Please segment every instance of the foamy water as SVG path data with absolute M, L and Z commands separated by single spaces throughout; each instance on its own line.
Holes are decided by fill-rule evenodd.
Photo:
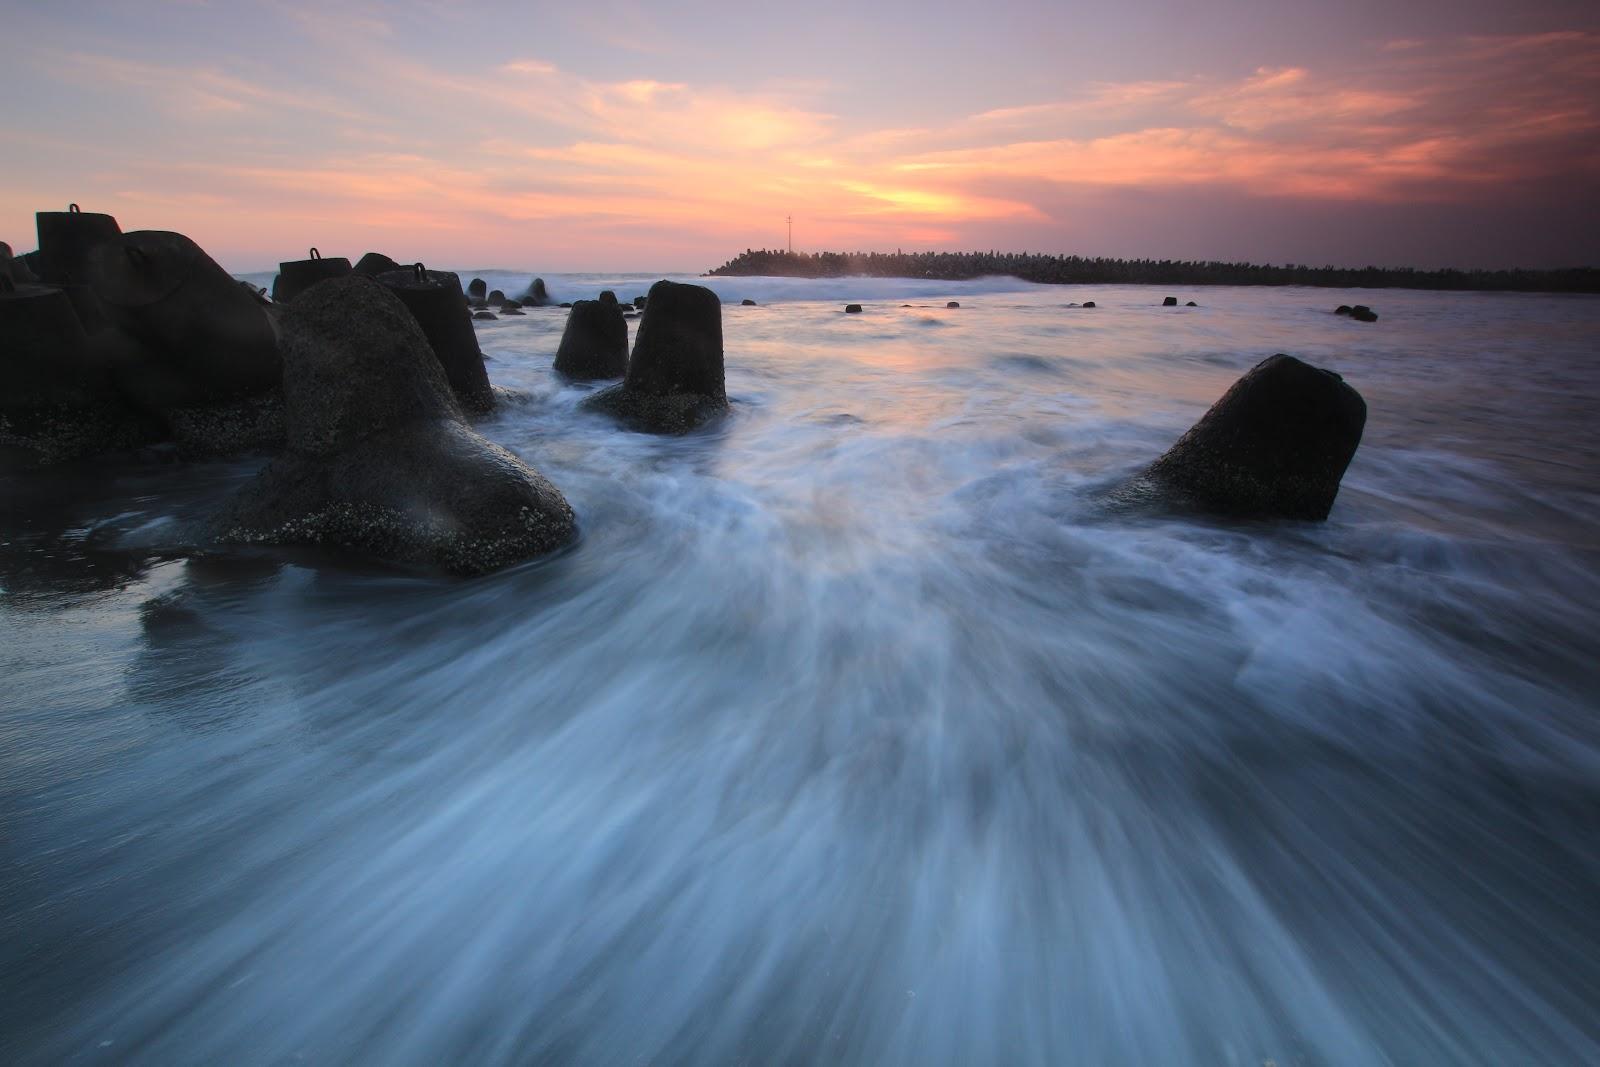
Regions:
M 549 370 L 566 312 L 550 308 L 480 325 L 492 381 L 524 394 L 479 428 L 548 473 L 580 515 L 581 542 L 558 556 L 469 582 L 305 553 L 184 560 L 162 552 L 260 463 L 115 462 L 0 487 L 0 1062 L 259 1063 L 1573 1064 L 1600 1060 L 1600 489 L 1600 299 L 1289 289 L 1160 289 L 866 280 L 712 279 L 723 298 L 731 419 L 681 440 L 629 434 L 577 407 L 590 388 L 560 383 Z M 1279 350 L 1339 371 L 1369 402 L 1367 432 L 1326 525 L 1217 523 L 1115 510 L 1109 492 L 1172 442 L 1242 371 Z M 645 293 L 650 277 L 545 276 L 556 299 Z M 1370 326 L 1328 314 L 1337 303 L 1371 303 L 1383 318 Z M 514 294 L 530 276 L 466 271 Z M 1156 308 L 1169 292 L 1202 308 Z

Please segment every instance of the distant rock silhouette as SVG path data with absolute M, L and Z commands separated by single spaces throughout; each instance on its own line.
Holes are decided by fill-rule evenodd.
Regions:
M 472 278 L 465 291 L 467 298 L 474 303 L 484 303 L 487 298 L 487 284 L 482 278 Z
M 851 314 L 862 313 L 863 309 L 861 304 L 856 303 L 846 304 L 844 309 L 845 313 Z
M 301 292 L 320 281 L 342 276 L 353 271 L 350 262 L 345 257 L 323 258 L 316 247 L 309 250 L 309 259 L 281 262 L 272 287 L 272 300 L 276 303 L 289 303 Z
M 375 277 L 381 274 L 402 269 L 402 265 L 384 254 L 370 251 L 362 256 L 352 269 L 354 273 L 368 277 Z
M 1169 296 L 1164 299 L 1162 307 L 1170 307 L 1177 306 L 1178 304 L 1177 298 Z
M 960 303 L 956 301 L 949 301 L 946 305 L 946 309 L 951 309 L 960 308 Z
M 557 303 L 548 291 L 546 284 L 542 278 L 534 277 L 530 283 L 527 290 L 516 299 L 524 306 L 551 306 Z
M 1081 307 L 1086 308 L 1096 308 L 1097 304 L 1092 300 L 1090 301 L 1086 301 L 1082 303 Z
M 1370 308 L 1364 305 L 1355 305 L 1350 312 L 1350 316 L 1354 321 L 1371 322 L 1375 322 L 1378 318 L 1377 314 Z
M 741 306 L 757 306 L 757 302 L 752 299 L 745 298 L 741 300 Z

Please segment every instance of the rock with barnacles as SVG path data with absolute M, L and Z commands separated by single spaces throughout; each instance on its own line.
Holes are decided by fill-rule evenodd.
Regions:
M 629 354 L 628 328 L 619 304 L 614 298 L 607 300 L 576 300 L 569 314 L 554 362 L 554 369 L 569 378 L 581 380 L 620 378 L 626 374 Z
M 612 414 L 630 428 L 644 432 L 682 434 L 724 413 L 728 407 L 725 385 L 720 298 L 709 288 L 662 280 L 650 289 L 624 382 L 591 397 L 585 406 Z
M 1345 471 L 1359 445 L 1366 417 L 1366 405 L 1359 393 L 1335 373 L 1282 354 L 1269 357 L 1236 381 L 1200 420 L 1145 472 L 1145 480 L 1175 502 L 1217 515 L 1323 521 L 1329 514 Z
M 470 429 L 420 328 L 391 290 L 367 279 L 352 276 L 319 284 L 301 295 L 283 315 L 284 388 L 289 447 L 229 502 L 213 522 L 213 537 L 223 543 L 327 545 L 395 561 L 436 567 L 458 574 L 479 574 L 559 548 L 576 536 L 575 515 L 559 491 L 535 469 Z

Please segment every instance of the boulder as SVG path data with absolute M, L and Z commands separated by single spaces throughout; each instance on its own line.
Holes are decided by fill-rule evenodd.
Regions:
M 524 306 L 550 306 L 557 303 L 548 292 L 545 282 L 542 278 L 535 277 L 530 283 L 526 291 L 516 298 Z
M 1349 316 L 1352 312 L 1352 306 L 1341 304 L 1335 309 L 1334 314 L 1339 315 L 1344 315 Z
M 1186 307 L 1198 307 L 1197 303 L 1193 301 L 1190 301 L 1185 304 Z
M 404 269 L 401 265 L 386 255 L 375 252 L 367 252 L 357 262 L 353 268 L 353 272 L 362 276 L 375 277 L 381 274 Z
M 493 312 L 486 310 L 474 312 L 472 316 L 472 320 L 489 321 L 497 320 L 498 316 Z
M 604 299 L 575 301 L 569 314 L 554 362 L 554 369 L 569 378 L 580 380 L 622 378 L 627 372 L 629 349 L 628 329 L 620 306 L 614 298 L 609 301 Z
M 474 278 L 469 283 L 466 289 L 466 295 L 472 303 L 484 303 L 487 299 L 487 285 L 485 281 L 479 278 Z
M 961 307 L 960 303 L 956 301 L 949 301 L 946 305 L 946 309 L 956 309 Z
M 636 310 L 642 310 L 646 307 L 647 301 L 647 297 L 643 295 L 639 295 L 634 298 L 632 302 L 633 305 Z
M 1097 304 L 1092 300 L 1090 301 L 1086 301 L 1082 303 L 1081 307 L 1086 308 L 1096 308 Z
M 569 309 L 573 306 L 573 302 L 561 302 L 558 306 L 563 309 Z
M 1210 513 L 1241 517 L 1272 517 L 1320 521 L 1328 516 L 1344 473 L 1358 446 L 1366 418 L 1366 402 L 1338 375 L 1281 353 L 1263 361 L 1233 384 L 1217 403 L 1145 473 L 1148 480 L 1180 502 Z
M 6 466 L 40 466 L 146 442 L 159 435 L 159 424 L 132 411 L 114 391 L 108 374 L 93 350 L 68 297 L 60 287 L 17 285 L 0 275 L 0 460 Z
M 1368 307 L 1363 305 L 1355 305 L 1350 312 L 1350 316 L 1354 321 L 1369 322 L 1375 322 L 1378 318 L 1377 314 Z
M 515 300 L 506 300 L 500 305 L 501 311 L 506 312 L 520 309 L 522 306 L 520 302 Z
M 212 536 L 224 543 L 313 544 L 343 547 L 386 559 L 437 567 L 458 574 L 480 574 L 561 547 L 575 538 L 576 524 L 571 508 L 552 483 L 512 454 L 468 429 L 442 370 L 414 316 L 404 314 L 396 290 L 356 275 L 321 283 L 303 294 L 283 315 L 284 393 L 289 447 L 229 501 L 213 522 Z
M 301 292 L 320 281 L 345 275 L 353 271 L 350 262 L 345 257 L 323 258 L 318 248 L 312 247 L 309 251 L 309 259 L 280 262 L 280 269 L 273 282 L 271 296 L 274 303 L 289 303 Z
M 1177 306 L 1178 302 L 1176 297 L 1169 296 L 1164 299 L 1162 307 L 1170 307 Z
M 752 299 L 745 298 L 741 300 L 741 306 L 757 306 L 757 302 Z
M 275 325 L 268 309 L 185 235 L 164 231 L 134 231 L 98 245 L 89 255 L 87 270 L 90 287 L 118 337 L 96 338 L 104 346 L 119 388 L 141 406 L 156 411 L 239 399 L 276 389 L 281 375 Z
M 36 212 L 40 267 L 36 272 L 43 281 L 59 285 L 85 283 L 87 274 L 89 255 L 99 245 L 117 238 L 122 233 L 116 219 L 108 214 L 82 212 L 75 203 L 65 212 Z
M 862 313 L 863 309 L 861 304 L 856 303 L 847 304 L 844 309 L 845 313 L 852 314 Z
M 598 298 L 601 302 L 618 303 L 618 301 L 614 291 L 608 289 L 600 292 Z
M 377 280 L 397 297 L 419 324 L 456 397 L 467 410 L 477 412 L 489 411 L 495 402 L 470 316 L 466 313 L 459 277 L 449 272 L 426 270 L 420 262 L 410 269 L 380 275 Z
M 584 406 L 611 413 L 629 427 L 643 432 L 684 433 L 728 410 L 725 385 L 720 300 L 709 288 L 662 280 L 651 287 L 624 382 L 591 397 Z
M 524 316 L 525 312 L 521 310 L 519 306 L 507 305 L 502 307 L 499 315 L 506 316 Z

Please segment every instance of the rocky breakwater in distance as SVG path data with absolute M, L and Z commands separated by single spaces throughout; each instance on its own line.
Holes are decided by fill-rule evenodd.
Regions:
M 1175 506 L 1236 518 L 1271 518 L 1323 521 L 1330 513 L 1344 473 L 1358 448 L 1366 421 L 1366 405 L 1361 395 L 1337 374 L 1281 353 L 1267 358 L 1236 381 L 1203 417 L 1135 481 L 1135 496 L 1155 495 Z
M 230 500 L 212 523 L 211 538 L 219 543 L 329 545 L 392 561 L 437 567 L 456 574 L 481 574 L 561 547 L 576 537 L 575 515 L 560 492 L 536 470 L 469 428 L 423 332 L 390 289 L 354 275 L 316 284 L 282 313 L 282 342 L 288 447 Z
M 590 397 L 583 406 L 615 416 L 624 426 L 643 433 L 683 434 L 725 413 L 729 406 L 726 394 L 720 298 L 707 287 L 661 280 L 650 288 L 624 382 Z

